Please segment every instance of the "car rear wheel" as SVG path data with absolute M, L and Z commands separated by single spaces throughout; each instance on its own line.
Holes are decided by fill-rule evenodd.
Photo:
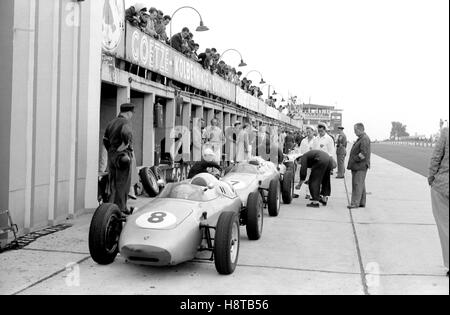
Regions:
M 284 204 L 291 204 L 293 199 L 294 189 L 294 174 L 292 170 L 289 170 L 284 176 L 284 178 L 282 182 L 282 197 Z
M 140 170 L 140 178 L 145 191 L 151 198 L 155 197 L 159 195 L 160 189 L 158 185 L 158 181 L 157 177 L 151 169 L 147 167 L 144 168 Z
M 268 197 L 268 207 L 269 215 L 273 217 L 277 217 L 279 214 L 281 205 L 280 190 L 280 182 L 278 178 L 274 178 L 270 183 Z
M 263 229 L 264 207 L 263 200 L 260 192 L 257 191 L 250 194 L 248 198 L 247 205 L 247 224 L 246 226 L 248 238 L 251 240 L 259 240 L 261 237 Z
M 91 223 L 89 235 L 89 248 L 92 259 L 97 263 L 101 265 L 107 265 L 113 263 L 119 251 L 119 241 L 123 225 L 121 218 L 122 218 L 122 214 L 118 207 L 114 204 L 103 204 L 96 210 Z
M 166 178 L 165 173 L 159 168 L 161 167 L 154 166 L 150 168 L 152 169 L 151 170 L 156 177 L 158 181 L 162 180 L 164 183 L 165 186 L 166 182 Z
M 240 222 L 237 213 L 231 212 L 224 212 L 219 218 L 216 229 L 214 249 L 215 265 L 219 274 L 224 275 L 230 275 L 235 271 L 237 264 L 239 255 L 240 243 Z

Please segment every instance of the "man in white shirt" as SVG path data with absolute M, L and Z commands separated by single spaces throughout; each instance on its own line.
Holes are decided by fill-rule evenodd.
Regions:
M 318 148 L 318 144 L 317 139 L 314 135 L 314 128 L 311 126 L 307 126 L 306 129 L 306 138 L 302 140 L 301 144 L 300 145 L 300 154 L 303 155 L 308 152 L 314 150 Z
M 222 147 L 225 141 L 225 137 L 223 132 L 221 128 L 219 126 L 219 122 L 216 118 L 211 121 L 211 126 L 207 127 L 204 132 L 203 137 L 206 141 L 206 144 L 210 146 L 216 156 L 215 162 L 220 163 L 222 155 Z
M 327 153 L 332 157 L 334 158 L 334 154 L 335 150 L 334 145 L 334 140 L 328 135 L 327 130 L 327 126 L 323 123 L 319 123 L 318 128 L 318 133 L 319 135 L 317 139 L 317 149 L 323 151 Z

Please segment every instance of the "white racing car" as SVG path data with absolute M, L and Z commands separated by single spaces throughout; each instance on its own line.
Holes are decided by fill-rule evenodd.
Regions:
M 209 260 L 214 260 L 217 271 L 221 274 L 228 275 L 233 273 L 237 265 L 240 245 L 240 224 L 248 224 L 247 230 L 250 231 L 249 238 L 254 239 L 254 234 L 262 232 L 262 226 L 256 213 L 242 212 L 242 203 L 235 190 L 231 185 L 224 181 L 220 181 L 210 174 L 200 174 L 191 180 L 178 183 L 168 184 L 160 196 L 132 215 L 125 218 L 115 204 L 104 204 L 97 209 L 92 220 L 89 236 L 89 247 L 91 255 L 94 261 L 102 265 L 112 264 L 119 252 L 128 262 L 142 265 L 161 266 L 172 266 L 195 259 L 199 252 L 209 251 L 213 254 Z
M 267 205 L 268 209 L 269 215 L 275 217 L 279 215 L 281 204 L 281 197 L 286 205 L 292 202 L 294 190 L 294 170 L 283 163 L 277 167 L 274 163 L 265 161 L 261 158 L 256 157 L 249 161 L 240 163 L 230 168 L 225 176 L 222 180 L 231 184 L 234 188 L 242 201 L 243 207 L 243 211 L 250 213 L 258 213 L 258 217 L 262 224 L 263 213 L 264 205 Z M 247 228 L 248 234 L 253 234 L 249 230 L 250 224 Z M 256 234 L 255 237 L 260 237 Z

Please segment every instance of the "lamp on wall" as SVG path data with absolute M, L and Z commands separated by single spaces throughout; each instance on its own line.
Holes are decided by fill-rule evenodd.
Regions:
M 170 24 L 170 37 L 172 38 L 173 33 L 172 32 L 172 22 L 174 17 L 177 12 L 183 9 L 191 9 L 195 11 L 199 15 L 200 19 L 200 24 L 196 29 L 197 32 L 201 32 L 208 31 L 209 29 L 204 23 L 201 15 L 198 10 L 193 7 L 189 6 L 183 6 L 178 9 L 172 14 Z
M 242 55 L 238 50 L 234 49 L 228 49 L 224 51 L 221 55 L 219 60 L 220 62 L 223 58 L 223 57 L 227 52 L 232 51 L 236 52 L 240 55 L 241 61 L 239 65 L 239 67 L 246 67 L 247 65 L 244 61 Z
M 251 70 L 250 73 L 249 71 L 245 77 L 248 78 L 249 75 L 254 72 L 258 73 L 261 77 L 261 80 L 259 84 L 261 85 L 266 84 L 265 79 L 264 81 L 262 73 L 257 70 Z

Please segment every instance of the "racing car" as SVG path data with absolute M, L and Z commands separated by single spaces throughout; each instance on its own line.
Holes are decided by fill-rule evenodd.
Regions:
M 278 166 L 261 158 L 256 157 L 248 161 L 237 164 L 227 170 L 227 174 L 222 180 L 231 184 L 234 188 L 241 199 L 245 211 L 253 212 L 257 211 L 261 213 L 262 209 L 254 210 L 255 205 L 266 204 L 268 208 L 269 215 L 275 217 L 279 215 L 281 204 L 281 196 L 285 204 L 289 204 L 292 202 L 294 189 L 294 172 L 292 168 L 285 165 L 284 163 Z
M 158 197 L 130 216 L 124 217 L 118 207 L 113 204 L 102 204 L 95 213 L 91 223 L 89 235 L 89 247 L 91 256 L 95 262 L 101 265 L 107 265 L 113 263 L 119 252 L 128 262 L 141 265 L 160 266 L 173 266 L 195 259 L 198 253 L 207 251 L 213 253 L 209 261 L 214 261 L 218 274 L 227 275 L 234 273 L 238 260 L 240 245 L 240 225 L 244 222 L 252 226 L 250 230 L 262 231 L 262 227 L 256 213 L 252 219 L 248 213 L 241 213 L 242 206 L 241 200 L 232 186 L 209 174 L 199 174 L 191 180 L 168 184 Z

